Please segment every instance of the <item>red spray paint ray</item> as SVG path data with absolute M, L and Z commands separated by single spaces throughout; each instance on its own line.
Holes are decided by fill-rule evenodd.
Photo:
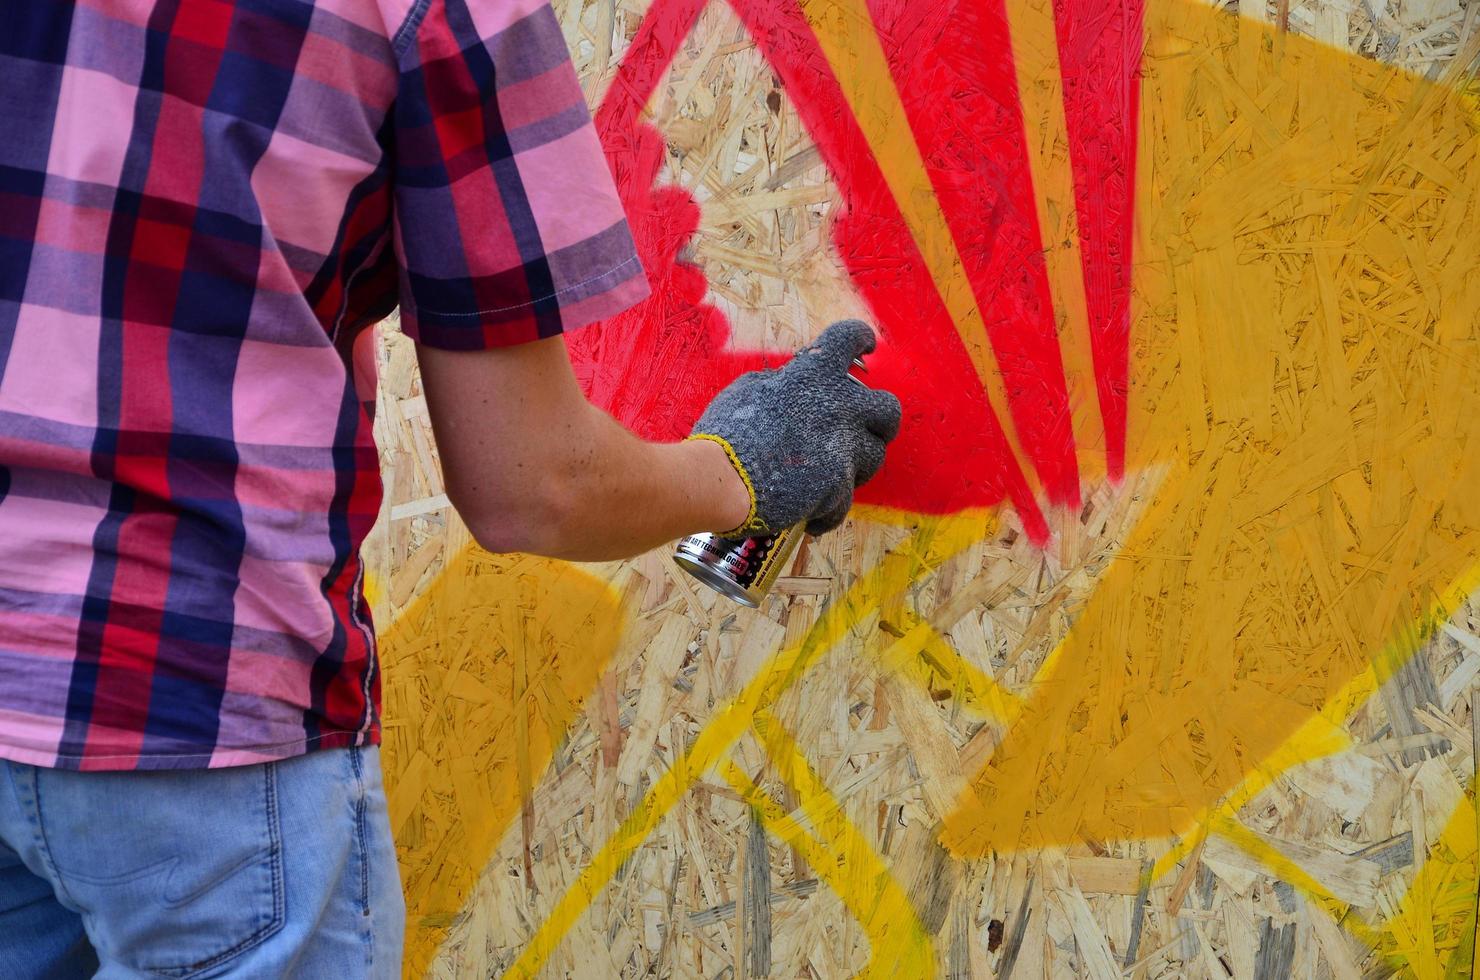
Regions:
M 860 500 L 920 512 L 941 513 L 1013 500 L 1032 539 L 1046 541 L 1047 528 L 879 168 L 800 10 L 789 0 L 744 0 L 736 6 L 772 66 L 777 69 L 843 193 L 848 213 L 835 224 L 838 246 L 847 267 L 879 322 L 884 342 L 870 361 L 870 381 L 899 394 L 906 405 L 905 425 L 883 472 L 860 492 Z M 661 134 L 638 121 L 641 111 L 706 0 L 659 0 L 646 17 L 596 118 L 655 293 L 650 300 L 624 315 L 570 336 L 572 358 L 591 398 L 648 438 L 677 438 L 684 434 L 712 395 L 739 372 L 779 361 L 778 353 L 727 351 L 728 326 L 719 312 L 701 302 L 705 289 L 702 273 L 676 258 L 698 224 L 698 211 L 689 194 L 677 188 L 653 189 L 662 154 Z
M 924 4 L 915 0 L 869 0 L 868 4 L 914 136 L 982 314 L 1011 401 L 1009 407 L 1020 438 L 1054 503 L 1079 504 L 1079 484 L 1069 405 L 1040 230 L 1005 7 L 1002 0 L 959 0 Z
M 834 223 L 834 238 L 845 266 L 878 320 L 885 342 L 870 360 L 870 381 L 897 393 L 907 408 L 899 442 L 877 479 L 859 493 L 862 501 L 936 513 L 1012 500 L 1033 540 L 1046 541 L 1047 528 L 970 361 L 875 158 L 796 0 L 731 0 L 769 64 L 776 70 L 842 193 L 847 212 Z
M 1139 106 L 1139 74 L 1143 43 L 1144 0 L 1120 0 L 1108 3 L 1091 0 L 1055 0 L 1054 9 L 1079 228 L 1084 280 L 1099 401 L 1106 431 L 1107 471 L 1117 481 L 1124 473 L 1128 385 L 1129 332 L 1135 160 Z

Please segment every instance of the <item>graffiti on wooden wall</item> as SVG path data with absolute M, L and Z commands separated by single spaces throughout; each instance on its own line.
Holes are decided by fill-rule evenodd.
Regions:
M 869 380 L 902 396 L 907 422 L 885 469 L 860 495 L 867 516 L 901 530 L 875 560 L 839 582 L 816 618 L 765 656 L 649 785 L 619 751 L 636 733 L 602 729 L 600 751 L 623 785 L 644 787 L 559 894 L 542 895 L 507 975 L 533 977 L 675 805 L 701 781 L 724 783 L 836 893 L 868 937 L 868 975 L 932 976 L 941 951 L 886 861 L 776 708 L 836 649 L 854 650 L 905 684 L 952 678 L 951 702 L 982 725 L 969 747 L 939 766 L 926 798 L 951 861 L 1114 841 L 1158 842 L 1144 872 L 1149 886 L 1216 836 L 1276 873 L 1351 935 L 1405 963 L 1452 952 L 1465 929 L 1462 867 L 1475 865 L 1473 815 L 1457 797 L 1405 905 L 1378 915 L 1233 817 L 1290 769 L 1350 750 L 1348 724 L 1480 584 L 1480 237 L 1472 168 L 1480 168 L 1480 115 L 1453 77 L 1430 82 L 1180 0 L 1102 4 L 1082 0 L 728 0 L 799 114 L 839 193 L 830 246 L 883 335 Z M 462 550 L 385 632 L 387 675 L 438 658 L 442 686 L 388 705 L 387 756 L 412 918 L 412 969 L 421 970 L 467 904 L 492 850 L 523 818 L 573 719 L 615 693 L 602 679 L 629 615 L 627 598 L 600 578 L 556 562 Z M 655 291 L 641 307 L 569 337 L 572 359 L 590 397 L 647 438 L 681 438 L 713 393 L 742 371 L 777 363 L 781 351 L 740 348 L 686 251 L 705 207 L 688 188 L 657 183 L 667 144 L 645 110 L 709 0 L 654 0 L 606 89 L 596 120 Z M 989 572 L 934 605 L 919 598 L 939 569 L 1009 523 L 1047 550 L 1092 493 L 1134 495 L 1134 521 L 1061 638 L 1027 682 L 1013 685 L 951 644 L 950 626 L 994 595 Z M 760 747 L 780 794 L 736 761 L 742 737 Z M 1435 923 L 1423 956 L 1406 945 L 1405 915 Z M 888 620 L 887 637 L 866 646 L 858 626 Z M 477 664 L 491 635 L 501 651 L 492 666 Z M 438 627 L 451 614 L 464 619 L 455 636 Z

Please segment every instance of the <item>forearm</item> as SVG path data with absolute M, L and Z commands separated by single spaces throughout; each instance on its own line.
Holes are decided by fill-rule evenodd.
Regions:
M 419 347 L 422 380 L 442 462 L 447 493 L 479 543 L 491 551 L 519 551 L 588 562 L 627 557 L 698 531 L 729 531 L 748 524 L 779 529 L 805 522 L 810 533 L 824 533 L 844 520 L 855 488 L 882 465 L 885 445 L 898 430 L 901 409 L 893 397 L 856 384 L 846 373 L 856 357 L 873 349 L 873 330 L 859 321 L 839 321 L 780 371 L 745 374 L 715 398 L 694 431 L 705 437 L 676 444 L 645 443 L 584 398 L 560 338 L 551 338 L 505 348 L 462 352 Z M 750 477 L 743 479 L 725 448 L 732 450 Z M 754 499 L 747 483 L 758 478 Z
M 550 474 L 552 506 L 539 525 L 522 528 L 522 550 L 576 561 L 596 561 L 628 557 L 700 531 L 723 531 L 743 524 L 749 510 L 749 495 L 721 446 L 705 439 L 671 444 L 643 442 L 595 406 L 552 435 L 568 448 Z
M 732 529 L 747 520 L 750 494 L 720 445 L 705 440 L 666 445 L 643 442 L 583 396 L 575 380 L 562 341 L 556 338 L 504 349 L 468 353 L 419 348 L 423 382 L 441 456 L 446 490 L 477 541 L 488 550 L 526 552 L 577 560 L 603 560 L 631 556 L 692 532 Z

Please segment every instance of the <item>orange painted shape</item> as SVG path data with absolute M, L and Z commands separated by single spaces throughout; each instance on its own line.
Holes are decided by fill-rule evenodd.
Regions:
M 383 756 L 392 825 L 396 837 L 407 904 L 406 976 L 423 976 L 453 920 L 460 913 L 491 856 L 531 796 L 557 745 L 615 652 L 623 620 L 618 594 L 603 582 L 565 562 L 526 556 L 497 556 L 469 547 L 454 558 L 421 597 L 395 620 L 380 639 L 385 681 L 385 728 Z
M 1073 840 L 1163 837 L 1182 833 L 1369 665 L 1383 678 L 1419 647 L 1480 561 L 1480 513 L 1469 475 L 1480 452 L 1480 235 L 1480 196 L 1444 186 L 1445 172 L 1476 166 L 1474 132 L 1454 93 L 1407 130 L 1410 145 L 1393 149 L 1388 132 L 1427 91 L 1418 79 L 1295 37 L 1282 38 L 1199 5 L 1165 1 L 1150 7 L 1142 121 L 1128 487 L 1143 473 L 1159 473 L 1145 515 L 1106 572 L 1051 668 L 1043 668 L 1019 718 L 945 824 L 943 840 L 963 856 Z M 1386 167 L 1351 223 L 1337 220 L 1373 163 Z

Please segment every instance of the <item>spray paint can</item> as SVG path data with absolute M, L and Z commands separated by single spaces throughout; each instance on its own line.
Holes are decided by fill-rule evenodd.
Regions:
M 712 533 L 693 535 L 678 541 L 674 559 L 677 564 L 706 585 L 733 600 L 751 608 L 757 607 L 770 590 L 783 567 L 788 564 L 804 532 L 804 525 L 798 524 L 775 535 L 728 539 Z
M 774 535 L 734 538 L 725 538 L 711 532 L 688 536 L 677 542 L 674 561 L 691 575 L 719 593 L 747 607 L 756 608 L 769 592 L 782 570 L 789 562 L 804 534 L 804 524 L 797 524 Z M 853 363 L 856 368 L 866 371 L 866 365 L 856 358 Z M 859 379 L 850 374 L 850 379 L 862 385 Z

